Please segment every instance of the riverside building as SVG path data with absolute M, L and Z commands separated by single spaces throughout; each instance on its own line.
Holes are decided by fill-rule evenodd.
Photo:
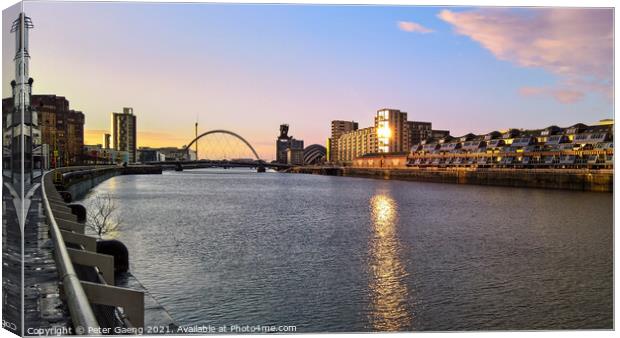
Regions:
M 433 132 L 432 128 L 432 124 L 433 123 L 429 122 L 407 121 L 407 125 L 409 130 L 411 142 L 412 145 L 420 143 L 423 140 L 425 140 L 431 137 Z
M 321 145 L 317 144 L 313 144 L 306 147 L 303 151 L 303 164 L 307 165 L 311 165 L 322 164 L 326 161 L 326 155 L 327 151 L 326 148 Z
M 288 148 L 286 151 L 287 159 L 286 163 L 288 164 L 297 165 L 303 165 L 304 163 L 304 151 L 303 149 L 295 148 Z
M 375 128 L 377 136 L 377 149 L 379 153 L 390 153 L 406 151 L 410 148 L 411 144 L 409 125 L 407 122 L 407 113 L 394 109 L 379 109 L 375 118 Z
M 351 161 L 355 158 L 365 154 L 378 152 L 376 127 L 369 127 L 342 134 L 337 142 L 337 162 L 347 162 Z
M 123 151 L 128 153 L 128 162 L 133 163 L 137 161 L 137 142 L 136 138 L 137 130 L 136 117 L 133 113 L 133 108 L 123 107 L 123 113 L 112 113 L 112 119 L 111 123 L 112 127 L 112 148 L 117 151 Z
M 106 148 L 101 144 L 96 144 L 94 145 L 84 145 L 82 159 L 82 164 L 95 164 L 93 165 L 102 164 L 120 164 L 128 161 L 128 153 L 124 151 L 117 151 L 113 149 Z
M 339 162 L 338 145 L 338 141 L 341 136 L 346 133 L 353 131 L 358 130 L 358 123 L 354 121 L 333 120 L 331 123 L 331 136 L 328 140 L 326 150 L 327 156 L 327 160 L 331 162 Z
M 288 135 L 289 128 L 289 124 L 281 124 L 280 127 L 280 134 L 276 141 L 276 162 L 286 164 L 293 164 L 298 165 L 303 164 L 303 157 L 304 141 L 296 139 L 292 136 Z
M 357 123 L 353 122 L 345 126 L 353 130 L 340 132 L 345 128 L 344 121 L 332 121 L 332 136 L 328 142 L 329 162 L 338 163 L 344 164 L 351 163 L 354 159 L 365 155 L 377 153 L 397 153 L 408 152 L 414 141 L 418 142 L 422 140 L 433 136 L 432 124 L 428 122 L 408 121 L 406 112 L 395 109 L 384 108 L 377 111 L 374 121 L 374 126 L 357 130 Z
M 163 161 L 180 161 L 184 160 L 189 156 L 189 161 L 198 160 L 197 154 L 195 150 L 189 149 L 186 150 L 185 146 L 179 148 L 177 147 L 162 147 L 156 148 L 146 147 L 142 147 L 141 150 L 151 149 L 156 151 L 163 156 Z
M 103 138 L 103 142 L 102 144 L 104 148 L 109 149 L 111 148 L 111 134 L 109 133 L 104 133 Z
M 603 120 L 595 124 L 587 125 L 580 123 L 567 127 L 550 126 L 546 128 L 533 130 L 511 129 L 500 132 L 494 131 L 482 135 L 468 134 L 458 137 L 447 136 L 438 140 L 426 140 L 414 145 L 408 157 L 407 166 L 414 167 L 467 167 L 478 168 L 482 167 L 493 168 L 588 168 L 592 169 L 613 168 L 613 132 L 614 120 Z M 358 161 L 357 166 L 363 166 L 369 162 Z
M 80 111 L 76 111 L 70 108 L 69 101 L 64 97 L 51 94 L 49 95 L 32 95 L 30 101 L 30 106 L 38 121 L 38 132 L 40 139 L 37 144 L 42 144 L 46 150 L 43 156 L 48 159 L 52 168 L 63 166 L 75 165 L 81 163 L 81 157 L 84 144 L 84 133 L 85 115 Z M 13 98 L 5 98 L 3 101 L 3 115 L 6 115 L 9 109 L 13 104 Z

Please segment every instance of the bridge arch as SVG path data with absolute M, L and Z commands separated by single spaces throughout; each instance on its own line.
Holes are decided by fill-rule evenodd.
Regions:
M 211 130 L 199 135 L 195 138 L 185 147 L 185 151 L 188 158 L 189 158 L 189 150 L 193 144 L 201 138 L 208 135 L 213 134 L 219 133 L 222 134 L 227 134 L 235 137 L 240 140 L 246 145 L 248 146 L 253 153 L 256 158 L 257 161 L 262 161 L 259 156 L 258 154 L 251 144 L 241 136 L 233 132 L 226 130 L 221 130 L 217 129 L 219 130 Z M 195 155 L 198 156 L 198 154 Z

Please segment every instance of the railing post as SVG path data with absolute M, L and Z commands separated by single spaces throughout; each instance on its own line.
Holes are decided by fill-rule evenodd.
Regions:
M 114 257 L 109 255 L 101 254 L 94 252 L 90 252 L 82 250 L 79 250 L 68 248 L 68 252 L 72 262 L 77 264 L 86 266 L 97 267 L 101 272 L 106 283 L 110 285 L 114 285 L 115 281 L 114 274 Z
M 124 288 L 82 281 L 82 285 L 90 301 L 95 304 L 105 305 L 118 307 L 122 307 L 130 323 L 137 328 L 144 328 L 144 292 Z

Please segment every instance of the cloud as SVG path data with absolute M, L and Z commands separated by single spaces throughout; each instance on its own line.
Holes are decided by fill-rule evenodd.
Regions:
M 534 67 L 544 69 L 556 75 L 559 79 L 557 87 L 541 87 L 534 91 L 534 87 L 521 88 L 520 93 L 524 95 L 545 95 L 553 97 L 562 103 L 571 103 L 579 101 L 589 92 L 597 92 L 611 99 L 613 95 L 613 11 L 609 9 L 546 8 L 533 10 L 529 9 L 510 10 L 506 9 L 484 9 L 461 12 L 443 10 L 437 16 L 453 26 L 456 33 L 467 36 L 487 49 L 498 59 L 514 63 L 522 67 Z
M 584 98 L 585 93 L 581 91 L 576 90 L 564 89 L 559 89 L 539 87 L 523 87 L 519 89 L 519 93 L 524 96 L 549 96 L 553 97 L 558 101 L 565 104 L 577 102 Z
M 406 32 L 412 32 L 425 34 L 435 32 L 432 29 L 425 27 L 420 24 L 413 22 L 403 21 L 399 21 L 398 24 L 399 29 L 400 29 Z

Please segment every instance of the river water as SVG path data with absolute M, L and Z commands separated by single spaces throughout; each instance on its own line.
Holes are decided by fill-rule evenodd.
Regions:
M 97 193 L 109 194 L 115 199 L 123 225 L 115 236 L 129 247 L 131 271 L 180 325 L 295 325 L 298 332 L 326 332 L 341 331 L 613 328 L 613 194 L 394 181 L 296 174 L 258 173 L 247 170 L 206 169 L 153 175 L 119 176 L 102 183 L 84 199 L 87 205 Z

